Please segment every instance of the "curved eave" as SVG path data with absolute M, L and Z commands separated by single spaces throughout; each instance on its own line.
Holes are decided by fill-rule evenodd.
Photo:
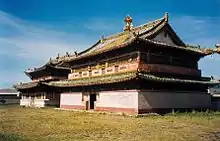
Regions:
M 25 83 L 17 84 L 13 86 L 15 89 L 19 91 L 22 90 L 34 88 L 40 85 L 40 82 L 28 82 L 30 83 Z
M 89 78 L 82 78 L 70 80 L 62 81 L 58 81 L 46 83 L 43 83 L 43 84 L 54 87 L 75 87 L 86 86 L 99 85 L 106 84 L 117 83 L 131 80 L 136 78 L 136 72 L 126 72 L 128 73 L 116 74 L 112 75 L 100 76 Z
M 36 68 L 32 70 L 26 70 L 25 73 L 29 74 L 41 71 L 45 69 L 46 69 L 46 68 L 48 64 L 44 64 L 43 66 Z
M 32 75 L 35 75 L 33 74 L 38 73 L 42 71 L 45 71 L 48 67 L 53 69 L 57 69 L 63 71 L 69 71 L 70 73 L 71 69 L 70 68 L 55 66 L 53 66 L 48 63 L 43 66 L 36 69 L 32 71 L 24 71 L 24 72 L 28 77 L 32 79 Z
M 164 42 L 156 41 L 148 39 L 139 38 L 140 41 L 147 43 L 149 43 L 164 47 L 168 47 L 182 50 L 194 53 L 199 54 L 203 56 L 210 55 L 214 53 L 216 52 L 212 49 L 208 49 L 210 48 L 205 49 L 195 48 L 182 46 L 172 45 L 168 44 Z
M 176 78 L 160 77 L 158 76 L 145 73 L 138 73 L 138 76 L 142 79 L 154 81 L 160 82 L 177 83 L 182 83 L 197 84 L 202 84 L 211 85 L 215 85 L 219 84 L 219 82 L 211 81 L 202 81 L 196 80 L 180 79 Z

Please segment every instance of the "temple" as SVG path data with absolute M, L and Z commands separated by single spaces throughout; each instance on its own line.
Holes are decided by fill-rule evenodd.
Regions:
M 216 46 L 216 49 L 206 48 L 202 48 L 199 46 L 193 46 L 185 44 L 175 32 L 169 23 L 168 12 L 161 18 L 135 27 L 132 23 L 132 19 L 129 15 L 124 18 L 125 25 L 121 32 L 107 37 L 102 36 L 96 43 L 89 48 L 81 52 L 67 53 L 63 56 L 59 55 L 41 67 L 25 71 L 32 81 L 28 83 L 20 83 L 13 86 L 21 92 L 22 98 L 19 105 L 42 107 L 49 105 L 57 106 L 63 109 L 89 110 L 115 112 L 119 112 L 135 114 L 140 114 L 148 112 L 163 111 L 173 109 L 186 109 L 211 108 L 211 97 L 207 91 L 208 87 L 218 84 L 219 82 L 212 81 L 210 77 L 202 77 L 201 72 L 198 68 L 198 61 L 205 56 L 215 53 L 220 53 L 220 48 Z

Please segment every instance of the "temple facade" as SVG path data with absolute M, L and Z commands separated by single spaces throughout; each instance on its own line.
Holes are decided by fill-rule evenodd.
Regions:
M 55 105 L 63 109 L 92 110 L 98 111 L 121 112 L 135 114 L 158 111 L 166 111 L 172 109 L 186 109 L 211 108 L 211 97 L 207 91 L 208 87 L 213 86 L 219 83 L 213 81 L 208 77 L 202 77 L 201 72 L 198 68 L 198 61 L 204 57 L 211 54 L 220 52 L 220 49 L 202 48 L 198 46 L 191 46 L 184 43 L 169 24 L 167 12 L 162 18 L 134 27 L 130 16 L 126 16 L 124 20 L 125 24 L 122 32 L 106 37 L 102 36 L 93 46 L 81 52 L 67 53 L 63 56 L 58 55 L 55 59 L 50 59 L 46 64 L 41 67 L 24 71 L 33 80 L 28 83 L 24 83 L 16 84 L 14 87 L 21 92 L 22 97 L 21 101 L 21 105 L 43 107 L 47 105 Z

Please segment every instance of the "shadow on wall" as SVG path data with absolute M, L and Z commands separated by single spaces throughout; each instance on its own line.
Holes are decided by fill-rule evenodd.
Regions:
M 12 133 L 2 132 L 4 133 L 0 133 L 0 141 L 29 141 L 22 135 Z

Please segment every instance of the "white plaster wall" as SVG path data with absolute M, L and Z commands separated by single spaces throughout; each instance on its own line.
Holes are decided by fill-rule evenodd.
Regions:
M 138 108 L 138 92 L 136 91 L 101 91 L 103 92 L 99 92 L 99 99 L 96 103 L 96 106 L 99 107 L 106 107 L 123 108 Z
M 169 35 L 168 33 L 166 37 L 164 36 L 165 34 L 165 32 L 163 31 L 157 35 L 153 40 L 164 42 L 172 45 L 175 45 L 172 40 L 170 36 Z
M 187 92 L 157 92 L 146 91 L 142 92 L 139 92 L 138 99 L 138 108 L 141 109 L 161 108 L 207 108 L 211 107 L 211 96 L 205 93 L 197 92 L 193 93 Z
M 45 100 L 43 99 L 36 99 L 35 98 L 34 103 L 31 104 L 31 100 L 29 99 L 21 99 L 20 101 L 20 105 L 23 106 L 29 106 L 40 107 L 44 107 L 45 103 Z
M 72 92 L 74 93 L 61 93 L 60 101 L 60 105 L 82 105 L 82 93 L 76 93 Z
M 30 100 L 28 99 L 21 99 L 20 101 L 20 105 L 23 106 L 30 106 Z
M 43 99 L 35 99 L 34 102 L 34 106 L 37 107 L 44 107 L 45 103 L 45 100 Z

